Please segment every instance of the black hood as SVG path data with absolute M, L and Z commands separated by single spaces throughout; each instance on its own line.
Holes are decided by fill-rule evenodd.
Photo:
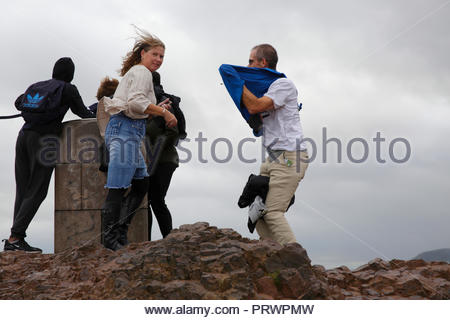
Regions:
M 74 76 L 75 67 L 73 62 L 71 58 L 67 57 L 63 57 L 58 60 L 55 64 L 53 70 L 52 78 L 55 79 L 64 81 L 70 83 L 72 80 Z
M 157 86 L 161 85 L 161 80 L 160 75 L 157 71 L 153 71 L 152 73 L 153 83 L 155 85 L 159 85 Z
M 164 100 L 163 97 L 165 93 L 164 92 L 163 86 L 161 84 L 160 74 L 158 72 L 154 71 L 152 73 L 154 92 L 158 103 Z

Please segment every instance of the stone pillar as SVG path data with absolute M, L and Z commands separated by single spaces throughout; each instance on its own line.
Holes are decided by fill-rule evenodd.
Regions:
M 100 157 L 99 148 L 103 141 L 99 134 L 96 119 L 83 119 L 65 122 L 63 126 L 63 132 L 60 138 L 58 159 L 55 171 L 55 212 L 54 249 L 56 253 L 75 246 L 79 246 L 90 241 L 101 243 L 101 208 L 106 197 L 107 191 L 104 187 L 106 180 L 106 174 L 98 170 Z M 148 241 L 146 199 L 144 199 L 141 207 L 133 219 L 128 234 L 130 242 Z

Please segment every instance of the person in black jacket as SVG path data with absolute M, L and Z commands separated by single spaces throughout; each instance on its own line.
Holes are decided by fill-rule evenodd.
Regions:
M 11 251 L 19 250 L 30 252 L 42 252 L 42 250 L 31 246 L 25 241 L 26 231 L 37 211 L 47 194 L 52 173 L 55 165 L 55 161 L 42 161 L 39 156 L 41 150 L 48 148 L 42 138 L 49 135 L 59 135 L 62 130 L 62 121 L 69 108 L 75 114 L 82 118 L 92 118 L 96 116 L 86 108 L 76 87 L 70 83 L 73 79 L 75 67 L 71 58 L 63 57 L 56 62 L 53 69 L 52 79 L 60 80 L 65 82 L 62 95 L 61 104 L 57 111 L 38 113 L 28 113 L 22 110 L 22 115 L 26 121 L 19 132 L 16 144 L 15 171 L 16 187 L 16 194 L 13 223 L 9 239 L 5 240 L 4 251 Z M 16 108 L 22 101 L 23 94 L 16 99 Z
M 165 127 L 162 117 L 154 117 L 147 120 L 146 135 L 148 143 L 147 147 L 152 147 L 153 155 L 152 163 L 148 166 L 149 172 L 148 207 L 148 239 L 151 240 L 152 218 L 152 210 L 157 220 L 161 234 L 164 238 L 172 231 L 172 216 L 166 204 L 165 199 L 171 180 L 173 173 L 179 165 L 179 159 L 176 147 L 178 140 L 186 138 L 184 115 L 179 107 L 181 98 L 165 93 L 158 72 L 153 72 L 153 81 L 156 97 L 158 102 L 162 101 L 169 97 L 171 102 L 171 106 L 169 110 L 177 117 L 178 125 L 172 128 Z

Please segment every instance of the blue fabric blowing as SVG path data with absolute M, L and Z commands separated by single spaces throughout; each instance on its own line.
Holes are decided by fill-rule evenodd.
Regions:
M 286 77 L 284 74 L 268 68 L 253 68 L 226 64 L 222 64 L 219 69 L 223 82 L 236 106 L 245 120 L 248 122 L 250 115 L 247 109 L 241 102 L 243 87 L 244 84 L 257 98 L 261 97 L 265 94 L 272 83 L 277 79 Z M 263 132 L 254 132 L 254 136 L 260 136 Z

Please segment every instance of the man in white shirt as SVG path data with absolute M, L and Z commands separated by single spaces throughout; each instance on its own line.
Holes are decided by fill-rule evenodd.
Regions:
M 283 245 L 297 241 L 284 215 L 295 192 L 306 171 L 309 160 L 304 141 L 298 109 L 297 90 L 292 81 L 286 78 L 280 78 L 273 82 L 263 97 L 257 98 L 244 86 L 242 101 L 247 108 L 250 114 L 264 113 L 263 120 L 263 143 L 269 154 L 267 158 L 260 168 L 260 174 L 270 177 L 269 188 L 265 204 L 266 212 L 262 219 L 258 220 L 256 228 L 261 239 L 272 239 Z M 278 58 L 276 50 L 270 44 L 262 44 L 255 47 L 251 50 L 248 67 L 276 69 Z

